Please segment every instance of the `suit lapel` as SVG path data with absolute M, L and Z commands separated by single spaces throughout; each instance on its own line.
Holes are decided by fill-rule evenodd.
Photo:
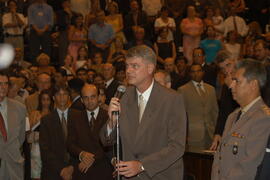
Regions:
M 193 93 L 195 98 L 196 96 L 196 100 L 198 100 L 202 103 L 204 103 L 204 99 L 199 95 L 197 90 L 195 86 L 191 80 L 188 84 L 189 85 L 191 90 L 192 90 L 192 95 Z
M 63 146 L 58 146 L 61 147 L 65 147 L 64 144 L 65 146 L 65 141 L 62 127 L 60 118 L 58 114 L 57 110 L 54 110 L 53 114 L 53 118 L 51 119 L 55 120 L 54 125 L 55 123 L 55 134 L 58 135 L 59 135 L 60 141 L 59 143 L 63 143 Z
M 18 130 L 16 129 L 17 123 L 16 121 L 17 119 L 16 115 L 18 114 L 12 112 L 16 111 L 15 110 L 14 106 L 11 103 L 7 97 L 7 122 L 8 126 L 7 133 L 7 139 L 10 140 L 11 140 L 12 136 L 13 138 L 14 131 Z M 1 136 L 3 135 L 0 132 Z

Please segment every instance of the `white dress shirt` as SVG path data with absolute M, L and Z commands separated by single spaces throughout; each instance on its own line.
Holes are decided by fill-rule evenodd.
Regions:
M 206 92 L 204 87 L 204 83 L 202 80 L 200 83 L 192 80 L 192 82 L 195 87 L 198 94 L 200 95 L 200 91 L 198 85 L 199 83 L 203 92 Z
M 16 27 L 16 31 L 15 32 L 14 27 L 6 28 L 4 28 L 5 33 L 7 33 L 11 35 L 23 35 L 24 28 L 26 27 L 27 22 L 27 18 L 24 17 L 23 14 L 19 13 L 16 13 L 23 22 L 24 24 L 24 26 L 18 27 Z M 5 13 L 2 18 L 3 23 L 3 27 L 4 26 L 9 23 L 14 23 L 12 17 L 12 13 Z
M 91 122 L 91 117 L 92 117 L 91 113 L 94 112 L 94 118 L 97 119 L 97 116 L 99 112 L 99 107 L 98 107 L 93 111 L 91 111 L 87 110 L 87 115 L 89 123 Z
M 61 110 L 57 108 L 57 111 L 60 118 L 61 123 L 62 121 L 62 113 L 64 113 L 64 116 L 67 123 L 68 113 L 68 107 L 66 110 L 62 111 Z

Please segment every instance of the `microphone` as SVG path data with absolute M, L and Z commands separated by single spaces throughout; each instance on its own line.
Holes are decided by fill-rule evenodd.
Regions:
M 125 92 L 126 91 L 126 87 L 123 85 L 119 85 L 116 92 L 114 96 L 115 97 L 119 99 L 121 99 L 121 98 Z
M 115 97 L 119 99 L 121 99 L 121 98 L 124 94 L 126 90 L 126 87 L 123 85 L 119 85 L 116 92 L 114 96 Z M 113 111 L 112 114 L 114 115 L 118 115 L 119 113 L 119 111 Z

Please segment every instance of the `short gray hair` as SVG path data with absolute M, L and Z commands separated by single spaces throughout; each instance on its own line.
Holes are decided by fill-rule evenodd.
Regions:
M 154 51 L 149 47 L 145 45 L 138 45 L 140 46 L 136 46 L 129 49 L 126 55 L 126 59 L 131 58 L 138 57 L 136 58 L 141 58 L 145 61 L 149 63 L 151 63 L 155 65 L 156 65 L 157 59 L 157 57 Z
M 266 72 L 265 66 L 260 62 L 254 59 L 248 58 L 249 59 L 244 59 L 236 64 L 236 70 L 241 69 L 243 68 L 245 71 L 243 75 L 248 81 L 255 80 L 257 80 L 259 84 L 260 88 L 263 88 L 266 82 L 267 77 Z

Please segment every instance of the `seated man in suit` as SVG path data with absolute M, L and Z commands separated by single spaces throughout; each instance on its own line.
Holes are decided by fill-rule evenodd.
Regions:
M 203 148 L 208 148 L 212 140 L 214 134 L 214 130 L 218 114 L 218 108 L 215 90 L 214 87 L 206 83 L 202 80 L 204 75 L 204 73 L 201 64 L 192 64 L 190 68 L 190 73 L 191 81 L 184 85 L 177 90 L 183 95 L 188 119 L 188 145 Z
M 68 133 L 67 126 L 72 119 L 77 119 L 80 115 L 78 111 L 73 110 L 69 108 L 69 104 L 70 100 L 69 90 L 67 86 L 61 86 L 55 88 L 53 97 L 55 104 L 56 109 L 41 119 L 40 130 L 40 148 L 42 164 L 41 179 L 57 180 L 62 179 L 67 180 L 71 179 L 73 171 L 72 161 L 69 154 L 67 150 L 67 135 Z
M 49 74 L 45 73 L 40 73 L 35 80 L 35 82 L 37 86 L 38 90 L 34 93 L 26 98 L 25 102 L 28 113 L 30 113 L 34 110 L 36 110 L 38 106 L 38 99 L 39 93 L 43 90 L 52 88 L 51 87 L 51 76 Z
M 156 81 L 162 85 L 163 86 L 167 88 L 171 88 L 171 78 L 170 74 L 163 70 L 159 70 L 155 72 L 154 77 L 155 81 Z
M 24 105 L 15 100 L 8 98 L 7 96 L 9 85 L 8 75 L 2 71 L 0 73 L 0 180 L 22 180 L 24 172 L 23 173 L 24 160 L 21 154 L 20 149 L 22 147 L 25 137 L 25 127 L 26 109 Z
M 84 105 L 81 100 L 80 95 L 81 90 L 84 85 L 84 81 L 78 78 L 73 78 L 75 79 L 72 79 L 68 81 L 68 85 L 70 89 L 71 93 L 71 97 L 72 103 L 70 108 L 75 109 L 81 111 L 83 111 L 85 109 Z
M 217 72 L 215 67 L 211 66 L 207 64 L 206 65 L 205 56 L 205 52 L 202 48 L 198 47 L 193 50 L 193 62 L 201 65 L 205 74 L 204 75 L 204 79 L 203 77 L 204 82 L 205 82 L 215 87 L 216 87 Z
M 106 87 L 105 91 L 106 99 L 105 103 L 108 105 L 111 99 L 114 95 L 117 89 L 120 84 L 119 83 L 114 77 L 115 73 L 115 69 L 111 63 L 107 63 L 102 66 L 102 74 L 105 80 L 105 89 Z
M 108 119 L 107 111 L 104 110 L 98 106 L 99 102 L 98 99 L 99 93 L 98 89 L 95 85 L 89 84 L 85 84 L 81 92 L 81 97 L 86 108 L 87 109 L 81 112 L 81 116 L 76 119 L 72 120 L 68 128 L 69 132 L 68 145 L 69 150 L 73 156 L 77 159 L 78 164 L 75 168 L 73 178 L 77 180 L 89 179 L 108 180 L 112 179 L 112 169 L 110 164 L 107 160 L 101 144 L 100 143 L 99 133 L 101 128 L 105 124 Z
M 236 100 L 240 107 L 230 114 L 226 122 L 225 128 L 218 149 L 215 154 L 212 169 L 212 180 L 228 179 L 231 180 L 253 180 L 256 174 L 257 168 L 261 163 L 263 158 L 268 137 L 270 133 L 269 129 L 270 127 L 270 110 L 261 98 L 260 90 L 265 85 L 266 79 L 266 73 L 265 69 L 261 63 L 255 60 L 249 59 L 241 60 L 236 64 L 236 68 L 232 78 L 231 88 L 234 100 Z

